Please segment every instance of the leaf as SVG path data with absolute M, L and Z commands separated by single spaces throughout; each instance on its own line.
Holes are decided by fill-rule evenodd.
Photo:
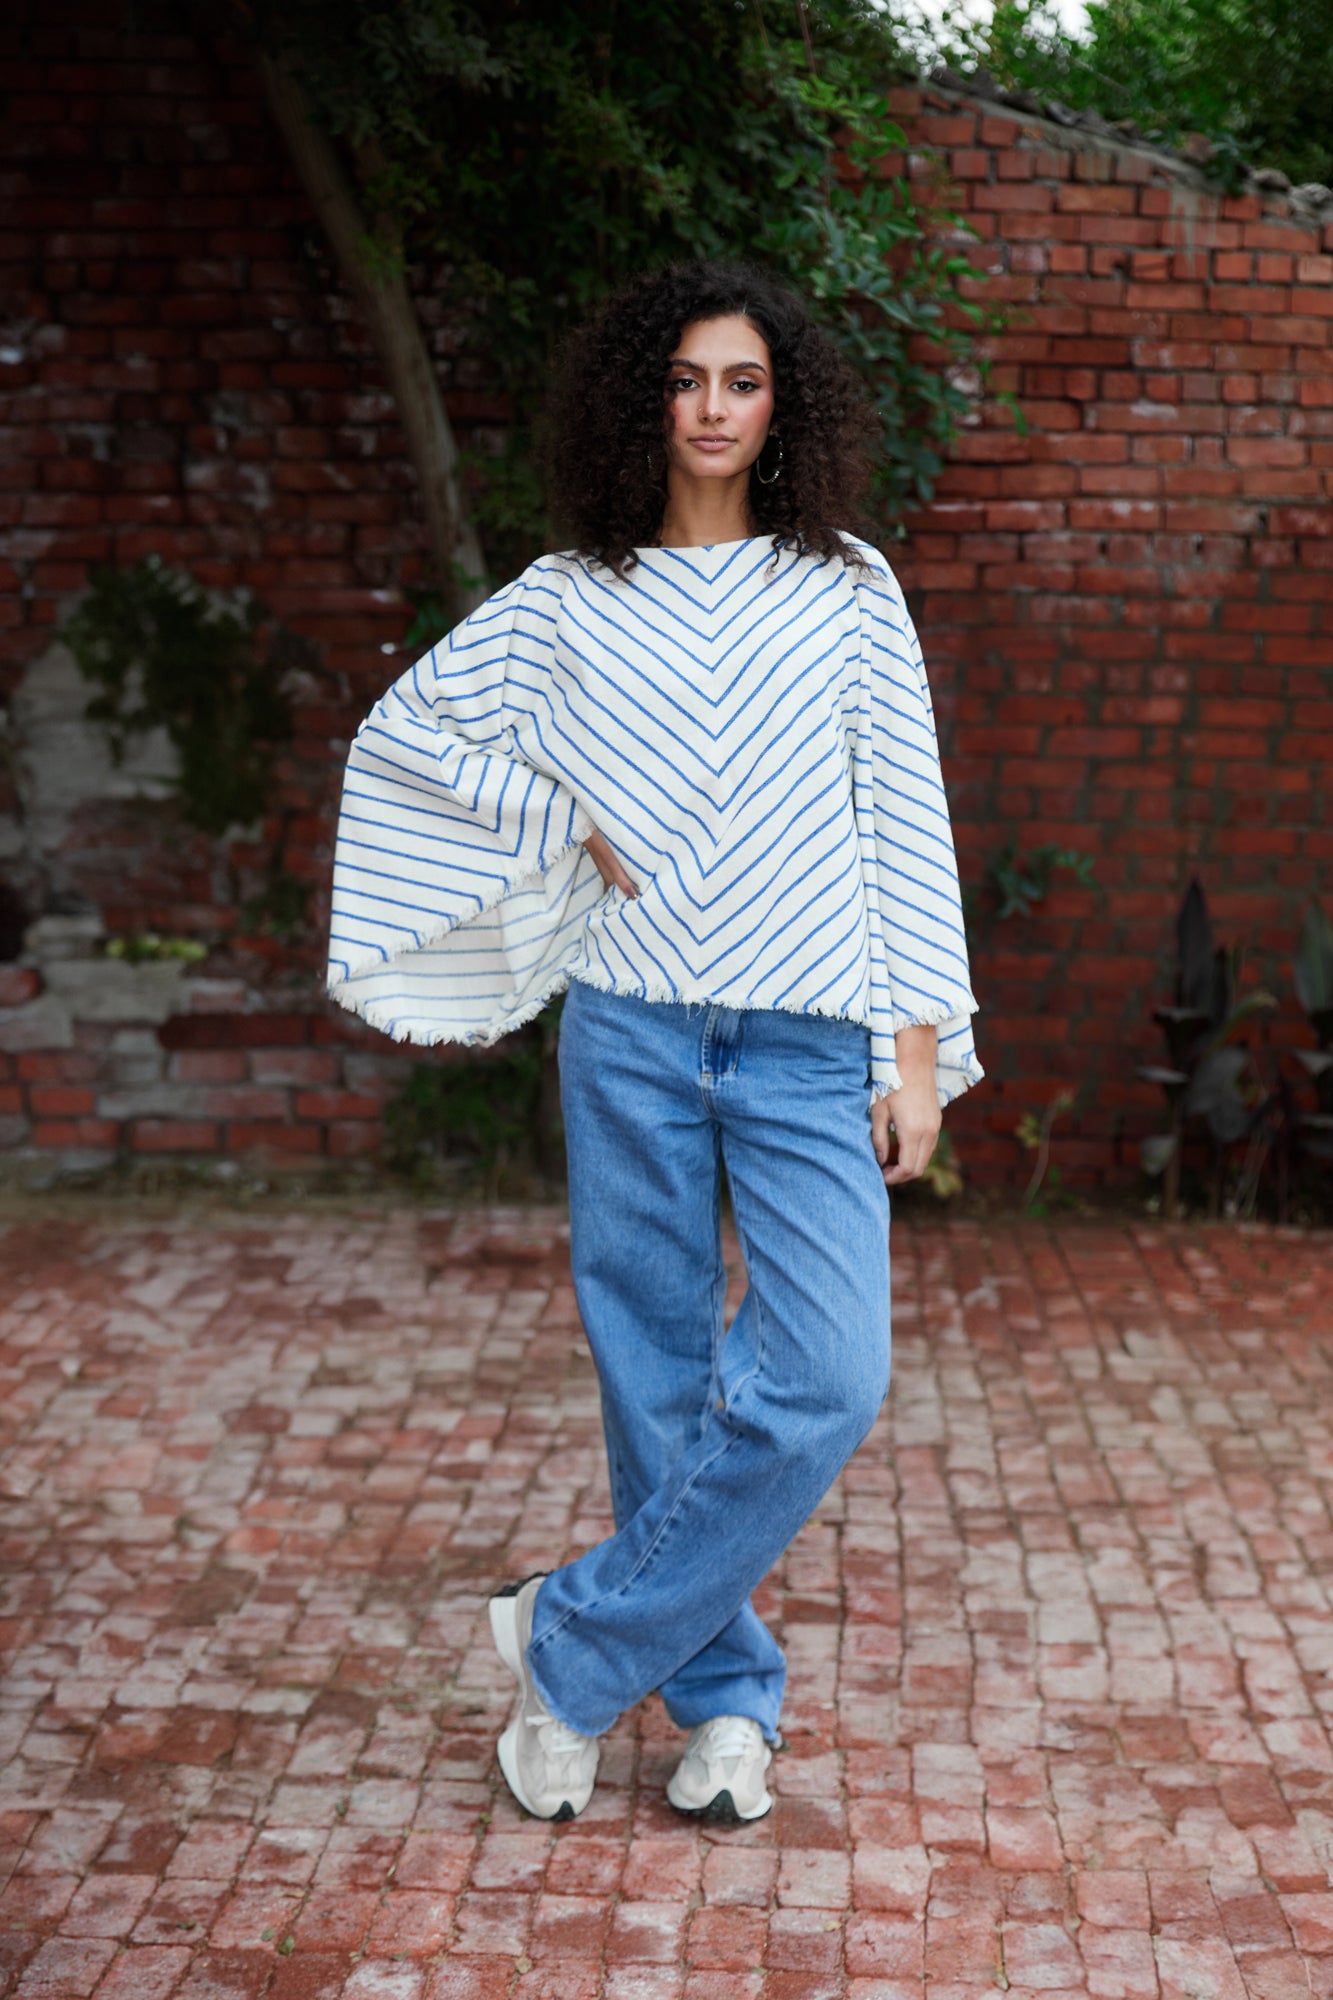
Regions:
M 1188 1073 L 1181 1070 L 1157 1066 L 1141 1066 L 1135 1072 L 1136 1076 L 1142 1080 L 1158 1084 L 1168 1089 L 1179 1088 L 1189 1083 Z
M 1263 989 L 1254 989 L 1240 997 L 1221 1025 L 1220 1034 L 1229 1034 L 1245 1020 L 1256 1013 L 1275 1009 L 1279 1003 L 1275 996 Z
M 1306 908 L 1293 965 L 1294 982 L 1300 1005 L 1311 1015 L 1333 1009 L 1333 925 L 1320 905 L 1313 901 Z
M 1185 894 L 1177 919 L 1177 1001 L 1180 1006 L 1207 1014 L 1211 1019 L 1214 985 L 1214 949 L 1212 931 L 1206 900 L 1200 881 L 1195 876 Z
M 1242 1048 L 1228 1047 L 1214 1050 L 1198 1066 L 1184 1098 L 1185 1114 L 1204 1117 L 1214 1137 L 1224 1143 L 1233 1142 L 1244 1135 L 1251 1123 L 1251 1111 L 1239 1089 L 1239 1081 L 1249 1062 L 1249 1052 Z
M 1175 1153 L 1177 1145 L 1176 1135 L 1168 1133 L 1148 1136 L 1141 1141 L 1140 1150 L 1141 1161 L 1144 1171 L 1154 1177 L 1163 1173 Z

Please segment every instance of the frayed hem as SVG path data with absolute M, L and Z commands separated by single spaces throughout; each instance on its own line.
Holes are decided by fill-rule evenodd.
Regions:
M 985 1071 L 973 1055 L 966 1063 L 936 1067 L 935 1078 L 937 1097 L 941 1110 L 960 1097 L 970 1088 L 985 1080 Z M 896 1066 L 892 1064 L 886 1072 L 873 1079 L 870 1100 L 872 1106 L 902 1088 L 902 1077 Z
M 728 1006 L 743 1012 L 778 1012 L 788 1015 L 847 1021 L 851 1025 L 871 1029 L 872 1023 L 849 1014 L 836 1005 L 809 1005 L 799 1002 L 752 1002 L 743 1004 L 720 997 L 715 993 L 674 987 L 664 980 L 649 982 L 629 988 L 616 985 L 601 967 L 585 966 L 570 976 L 575 983 L 587 985 L 601 992 L 655 1004 L 677 1004 L 687 1006 Z
M 483 1029 L 466 1029 L 446 1023 L 432 1024 L 417 1023 L 412 1017 L 392 1018 L 401 1015 L 401 1002 L 387 1001 L 354 1002 L 334 994 L 339 1003 L 365 1021 L 367 1025 L 396 1043 L 432 1047 L 448 1043 L 467 1048 L 488 1048 L 533 1020 L 569 985 L 569 967 L 563 967 L 550 977 L 536 992 L 494 1024 Z
M 910 1013 L 894 1011 L 892 1018 L 892 1030 L 894 1034 L 912 1027 L 937 1027 L 958 1019 L 966 1019 L 979 1010 L 979 1004 L 969 990 L 950 999 L 932 1002 Z

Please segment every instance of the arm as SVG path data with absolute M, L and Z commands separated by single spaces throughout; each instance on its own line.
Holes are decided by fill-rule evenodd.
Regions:
M 937 1057 L 937 1030 L 933 1025 L 900 1028 L 895 1039 L 900 1088 L 873 1100 L 871 1111 L 872 1138 L 876 1157 L 884 1171 L 885 1184 L 891 1186 L 920 1176 L 929 1164 L 941 1131 L 942 1115 L 935 1080 Z M 890 1155 L 896 1138 L 896 1160 L 890 1165 Z
M 424 948 L 483 913 L 548 869 L 557 858 L 591 831 L 591 821 L 565 786 L 519 758 L 505 716 L 505 680 L 511 647 L 522 646 L 526 659 L 538 659 L 549 642 L 551 581 L 539 564 L 495 595 L 394 682 L 361 723 L 349 753 L 338 828 L 330 941 L 329 988 L 336 998 L 348 979 Z
M 864 548 L 873 569 L 857 578 L 862 627 L 861 710 L 855 766 L 857 807 L 871 913 L 874 1014 L 872 1025 L 872 1083 L 875 1100 L 888 1103 L 875 1117 L 876 1139 L 887 1147 L 887 1126 L 891 1120 L 899 1140 L 898 1180 L 909 1150 L 925 1166 L 939 1132 L 938 1110 L 983 1076 L 972 1045 L 971 1017 L 977 1005 L 972 993 L 953 838 L 940 767 L 932 703 L 917 638 L 898 584 L 878 551 Z

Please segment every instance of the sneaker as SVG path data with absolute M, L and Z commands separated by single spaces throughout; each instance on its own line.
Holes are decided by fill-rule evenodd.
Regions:
M 526 1660 L 536 1594 L 545 1573 L 541 1573 L 507 1586 L 489 1600 L 489 1614 L 493 1639 L 501 1658 L 519 1683 L 520 1695 L 515 1715 L 498 1742 L 498 1758 L 504 1778 L 514 1796 L 527 1812 L 541 1819 L 567 1821 L 583 1810 L 592 1795 L 600 1753 L 597 1738 L 580 1735 L 549 1712 L 539 1693 Z
M 757 1722 L 748 1717 L 723 1714 L 694 1728 L 683 1756 L 667 1786 L 667 1799 L 680 1811 L 720 1821 L 746 1821 L 759 1818 L 770 1811 L 773 1801 L 764 1781 L 772 1753 Z

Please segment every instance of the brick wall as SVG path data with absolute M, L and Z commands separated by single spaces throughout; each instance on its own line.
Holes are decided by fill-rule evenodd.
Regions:
M 323 1001 L 321 971 L 330 837 L 347 737 L 398 665 L 385 655 L 406 626 L 402 587 L 421 575 L 414 479 L 391 402 L 238 45 L 182 35 L 180 10 L 138 6 L 130 32 L 123 3 L 24 2 L 0 32 L 6 111 L 0 126 L 0 183 L 10 220 L 0 239 L 3 291 L 0 696 L 11 716 L 12 756 L 0 759 L 0 877 L 33 917 L 21 966 L 0 967 L 0 1148 L 90 1166 L 128 1152 L 340 1159 L 376 1149 L 381 1105 L 412 1059 Z M 182 831 L 159 797 L 140 797 L 70 725 L 85 692 L 52 638 L 95 562 L 130 565 L 152 551 L 218 590 L 248 589 L 317 650 L 295 682 L 295 735 L 265 827 L 223 843 Z M 262 886 L 264 861 L 280 838 L 283 868 L 312 887 L 309 933 L 294 941 L 243 930 L 236 901 Z M 112 966 L 100 952 L 104 937 L 145 930 L 218 940 L 203 969 Z M 437 354 L 460 430 L 499 413 L 437 337 Z M 76 797 L 49 809 L 72 744 L 82 762 Z
M 934 505 L 912 519 L 902 578 L 912 590 L 951 745 L 948 770 L 963 875 L 978 884 L 1008 837 L 1023 850 L 1054 841 L 1094 856 L 1094 887 L 1058 886 L 1031 917 L 994 921 L 983 902 L 974 926 L 982 1053 L 990 1083 L 950 1115 L 965 1160 L 997 1176 L 1015 1170 L 1014 1123 L 1067 1083 L 1082 1092 L 1056 1146 L 1066 1170 L 1093 1176 L 1135 1172 L 1138 1135 L 1161 1126 L 1160 1092 L 1133 1079 L 1134 1065 L 1163 1059 L 1150 1004 L 1169 999 L 1173 915 L 1193 872 L 1203 879 L 1220 939 L 1253 947 L 1252 970 L 1285 997 L 1273 1039 L 1312 1042 L 1291 997 L 1290 960 L 1305 900 L 1328 889 L 1333 833 L 1328 780 L 1333 724 L 1333 207 L 1312 218 L 1281 195 L 1216 198 L 1185 165 L 974 101 L 904 90 L 897 99 L 923 175 L 947 163 L 950 199 L 978 234 L 979 294 L 1007 303 L 1009 327 L 989 343 L 993 388 L 1017 396 L 1029 427 L 1024 435 L 1001 407 L 961 438 Z
M 11 715 L 12 755 L 0 762 L 0 878 L 34 918 L 20 963 L 0 967 L 0 1147 L 91 1164 L 130 1151 L 341 1158 L 375 1149 L 382 1101 L 417 1058 L 326 1008 L 319 979 L 329 848 L 343 752 L 353 724 L 390 676 L 423 541 L 395 414 L 238 48 L 180 34 L 177 15 L 111 5 L 24 2 L 0 34 L 7 95 L 0 135 L 3 282 L 0 692 Z M 992 341 L 993 386 L 1018 396 L 1029 428 L 988 404 L 895 559 L 914 597 L 936 689 L 964 876 L 976 888 L 1003 843 L 1063 842 L 1095 857 L 1093 887 L 1057 886 L 1033 916 L 997 922 L 979 893 L 974 944 L 988 1085 L 950 1114 L 966 1164 L 980 1177 L 1016 1171 L 1015 1120 L 1068 1080 L 1085 1088 L 1057 1146 L 1066 1170 L 1097 1177 L 1131 1173 L 1132 1138 L 1158 1124 L 1157 1100 L 1130 1072 L 1158 1051 L 1147 1007 L 1165 992 L 1171 917 L 1190 873 L 1202 873 L 1222 936 L 1249 938 L 1280 987 L 1304 898 L 1325 888 L 1332 833 L 1321 769 L 1333 744 L 1333 232 L 1277 196 L 1216 199 L 1182 165 L 934 91 L 899 93 L 917 174 L 948 170 L 952 198 L 977 230 L 978 288 L 1011 307 L 1008 330 Z M 152 550 L 218 588 L 249 587 L 319 652 L 296 681 L 297 730 L 269 823 L 258 837 L 181 838 L 159 800 L 103 763 L 60 810 L 35 794 L 59 772 L 79 693 L 52 639 L 95 561 L 130 563 Z M 297 942 L 244 931 L 235 904 L 280 836 L 285 868 L 312 885 L 312 925 Z M 116 968 L 99 951 L 104 935 L 148 928 L 215 941 L 203 969 Z M 505 415 L 424 302 L 437 360 L 465 443 Z M 1274 1032 L 1300 1035 L 1290 1009 Z

